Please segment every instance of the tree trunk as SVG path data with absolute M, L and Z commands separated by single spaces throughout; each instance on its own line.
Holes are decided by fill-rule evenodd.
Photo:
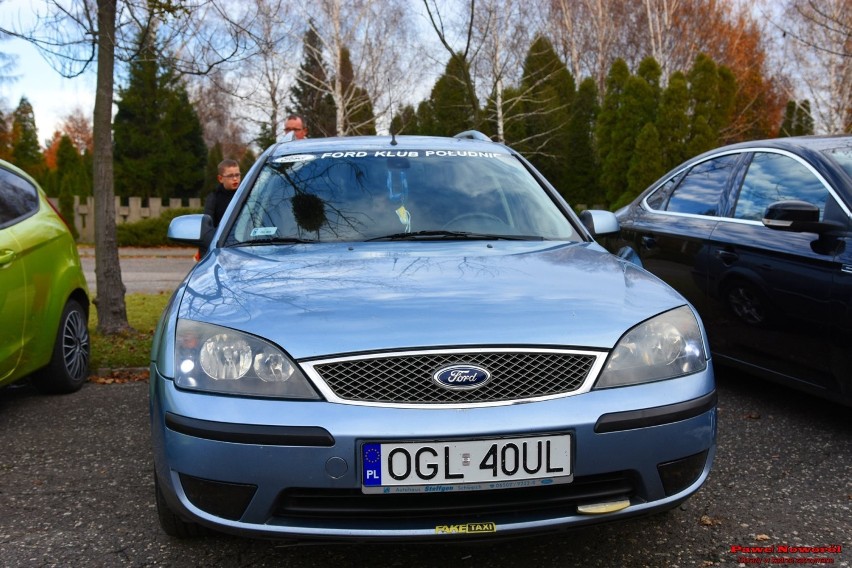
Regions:
M 98 0 L 97 85 L 93 121 L 93 187 L 95 207 L 95 266 L 97 293 L 95 301 L 98 315 L 98 330 L 104 334 L 114 334 L 129 330 L 125 301 L 125 288 L 121 276 L 116 234 L 112 143 L 111 130 L 114 78 L 116 10 L 116 0 Z

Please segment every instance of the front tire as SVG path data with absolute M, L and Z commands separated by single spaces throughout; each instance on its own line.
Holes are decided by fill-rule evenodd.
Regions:
M 160 487 L 159 481 L 155 472 L 154 476 L 155 488 L 155 495 L 158 520 L 162 530 L 169 536 L 181 539 L 195 538 L 207 534 L 205 528 L 197 524 L 185 521 L 173 512 L 168 505 Z
M 88 329 L 88 313 L 77 300 L 69 299 L 63 310 L 50 362 L 47 366 L 34 374 L 34 384 L 39 391 L 49 394 L 64 394 L 78 391 L 88 378 L 88 367 L 90 351 L 90 339 Z

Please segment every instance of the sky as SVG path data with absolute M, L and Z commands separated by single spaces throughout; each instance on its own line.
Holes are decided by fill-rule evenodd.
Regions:
M 17 56 L 16 64 L 11 73 L 16 77 L 14 81 L 0 83 L 0 106 L 5 111 L 13 111 L 18 105 L 22 96 L 26 96 L 33 108 L 40 141 L 44 146 L 45 140 L 50 138 L 62 120 L 76 108 L 81 108 L 85 114 L 91 115 L 94 107 L 95 79 L 94 68 L 85 74 L 73 79 L 67 79 L 51 68 L 50 64 L 40 55 L 38 49 L 24 40 L 14 39 L 2 39 L 0 43 L 0 49 L 3 53 Z M 0 26 L 13 29 L 26 29 L 27 23 L 33 19 L 33 4 L 44 5 L 30 0 L 0 0 Z

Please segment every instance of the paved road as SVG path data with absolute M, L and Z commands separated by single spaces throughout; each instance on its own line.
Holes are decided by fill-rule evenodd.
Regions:
M 127 293 L 155 293 L 172 291 L 183 279 L 195 262 L 193 256 L 197 249 L 176 247 L 141 248 L 129 247 L 122 247 L 119 252 L 122 277 Z M 95 262 L 95 252 L 93 247 L 79 246 L 79 250 L 84 271 L 91 294 L 96 295 Z
M 34 566 L 305 567 L 512 567 L 700 567 L 826 561 L 843 568 L 852 564 L 852 419 L 850 410 L 727 371 L 719 376 L 719 449 L 712 474 L 703 488 L 680 508 L 664 515 L 596 528 L 498 543 L 449 545 L 319 545 L 298 547 L 219 535 L 187 541 L 172 540 L 158 529 L 154 504 L 145 383 L 102 385 L 89 383 L 77 394 L 53 397 L 40 396 L 27 386 L 0 390 L 0 567 Z M 783 544 L 823 547 L 842 546 L 842 551 L 813 554 L 744 554 L 731 551 L 735 546 L 774 546 Z

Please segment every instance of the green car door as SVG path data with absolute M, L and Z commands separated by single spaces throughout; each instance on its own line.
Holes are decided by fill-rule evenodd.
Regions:
M 0 169 L 0 323 L 0 385 L 4 384 L 12 379 L 21 359 L 24 343 L 25 327 L 32 299 L 28 294 L 26 266 L 21 245 L 15 235 L 17 226 L 29 219 L 37 212 L 39 203 L 35 189 L 21 184 L 22 180 L 10 172 Z

